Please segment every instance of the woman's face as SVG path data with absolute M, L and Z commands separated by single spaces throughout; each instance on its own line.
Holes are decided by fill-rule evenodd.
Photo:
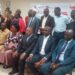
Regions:
M 3 31 L 6 27 L 6 24 L 4 23 L 1 24 L 1 28 Z
M 4 12 L 5 17 L 7 17 L 9 14 L 9 12 L 7 11 Z
M 16 33 L 17 32 L 17 28 L 16 30 L 15 26 L 12 25 L 10 30 L 12 31 L 10 32 Z

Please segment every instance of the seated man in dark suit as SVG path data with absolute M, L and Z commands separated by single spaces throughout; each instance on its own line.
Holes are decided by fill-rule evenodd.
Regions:
M 40 69 L 43 74 L 44 72 L 44 75 L 65 75 L 67 73 L 71 72 L 73 70 L 75 63 L 75 41 L 73 39 L 73 30 L 66 30 L 64 37 L 65 39 L 60 40 L 55 50 L 53 50 L 51 57 L 53 58 L 47 62 L 46 63 L 41 65 Z
M 54 45 L 54 40 L 51 34 L 52 32 L 52 27 L 46 26 L 43 31 L 43 35 L 39 37 L 38 41 L 34 49 L 30 55 L 27 59 L 27 63 L 29 68 L 30 68 L 34 75 L 39 75 L 39 73 L 37 69 L 39 66 L 45 62 L 46 62 L 46 61 L 49 56 L 51 52 L 51 50 L 54 50 L 51 48 L 54 48 L 53 43 Z
M 34 34 L 33 36 L 33 31 L 31 27 L 28 27 L 26 31 L 26 35 L 23 36 L 21 43 L 20 42 L 17 48 L 17 50 L 14 54 L 13 56 L 13 60 L 12 71 L 8 74 L 11 75 L 19 71 L 19 75 L 24 75 L 24 70 L 25 60 L 31 52 L 33 49 L 36 43 L 37 39 L 37 38 Z M 18 69 L 18 67 L 19 67 L 19 68 Z

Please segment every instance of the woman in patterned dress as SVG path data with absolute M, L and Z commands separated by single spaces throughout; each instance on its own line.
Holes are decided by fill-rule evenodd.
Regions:
M 5 43 L 4 49 L 2 53 L 0 53 L 0 59 L 1 57 L 0 63 L 3 63 L 5 65 L 2 67 L 6 68 L 11 65 L 12 65 L 12 56 L 13 54 L 16 50 L 18 43 L 20 43 L 22 36 L 18 31 L 19 31 L 19 26 L 17 22 L 18 21 L 15 21 L 11 23 L 11 31 Z

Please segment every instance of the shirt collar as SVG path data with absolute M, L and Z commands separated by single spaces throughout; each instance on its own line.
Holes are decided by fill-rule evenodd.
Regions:
M 49 38 L 50 36 L 49 34 L 48 36 L 44 36 L 44 38 Z
M 32 33 L 29 37 L 28 35 L 28 38 L 31 38 L 33 34 Z
M 63 16 L 62 15 L 58 16 L 55 15 L 55 17 L 59 18 Z
M 44 18 L 48 18 L 48 16 L 46 17 L 45 15 Z

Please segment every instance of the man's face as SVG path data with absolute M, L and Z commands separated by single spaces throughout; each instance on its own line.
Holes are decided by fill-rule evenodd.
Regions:
M 44 15 L 47 16 L 49 15 L 49 9 L 46 8 L 44 11 Z
M 47 36 L 51 34 L 52 29 L 47 27 L 45 28 L 44 28 L 42 32 L 44 36 Z
M 67 32 L 69 31 L 65 32 L 64 37 L 66 41 L 67 39 L 67 41 L 73 38 L 73 33 L 71 32 Z
M 33 12 L 32 10 L 29 10 L 28 15 L 30 18 L 32 16 Z
M 32 12 L 32 16 L 35 16 L 36 15 L 36 11 L 33 10 Z
M 55 8 L 54 13 L 56 16 L 60 16 L 61 14 L 61 10 L 60 12 L 57 8 L 56 10 Z
M 71 18 L 74 19 L 75 19 L 75 11 L 72 11 L 71 14 Z
M 27 28 L 26 31 L 26 35 L 28 36 L 32 34 L 32 28 Z

